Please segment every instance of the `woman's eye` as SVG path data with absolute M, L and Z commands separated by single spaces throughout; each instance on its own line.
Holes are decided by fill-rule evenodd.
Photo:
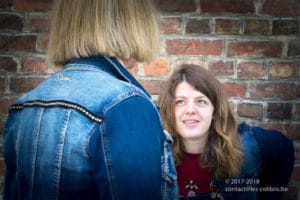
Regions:
M 175 103 L 177 105 L 183 105 L 184 104 L 184 100 L 176 100 Z
M 199 104 L 207 104 L 207 102 L 205 100 L 201 99 L 196 102 Z

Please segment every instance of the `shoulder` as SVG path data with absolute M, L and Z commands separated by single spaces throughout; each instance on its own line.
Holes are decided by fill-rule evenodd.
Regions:
M 261 158 L 260 155 L 260 149 L 258 144 L 254 137 L 252 132 L 251 127 L 246 124 L 242 124 L 239 126 L 238 133 L 239 133 L 243 151 L 244 155 L 244 160 L 242 168 L 242 174 L 244 175 L 248 174 L 250 175 L 251 174 L 256 176 L 258 173 Z

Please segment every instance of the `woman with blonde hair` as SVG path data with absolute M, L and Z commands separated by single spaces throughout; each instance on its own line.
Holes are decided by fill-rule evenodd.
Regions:
M 4 192 L 4 199 L 42 200 L 53 199 L 90 199 L 129 199 L 133 200 L 174 199 L 178 198 L 175 167 L 172 159 L 170 145 L 170 136 L 164 133 L 157 107 L 152 101 L 149 94 L 126 69 L 130 67 L 123 64 L 133 62 L 147 62 L 153 60 L 158 53 L 159 45 L 159 31 L 156 12 L 150 0 L 55 0 L 53 4 L 52 19 L 48 52 L 49 63 L 62 69 L 20 98 L 11 106 L 5 128 L 3 143 L 6 168 Z
M 244 123 L 237 127 L 236 121 L 227 98 L 220 83 L 208 70 L 196 65 L 183 64 L 175 70 L 171 76 L 167 81 L 158 100 L 161 116 L 165 127 L 173 138 L 174 142 L 172 150 L 176 166 L 180 195 L 181 199 L 255 199 L 259 197 L 262 199 L 278 199 L 280 196 L 278 192 L 274 194 L 266 193 L 258 194 L 260 187 L 270 186 L 279 188 L 287 185 L 293 168 L 294 158 L 293 145 L 291 141 L 280 133 L 275 131 L 266 130 L 258 127 L 251 127 Z

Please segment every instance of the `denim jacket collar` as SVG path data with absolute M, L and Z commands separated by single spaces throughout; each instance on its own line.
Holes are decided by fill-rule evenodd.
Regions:
M 110 57 L 99 55 L 95 56 L 91 56 L 87 57 L 75 58 L 70 60 L 65 67 L 66 68 L 70 67 L 73 64 L 84 64 L 91 65 L 112 75 L 121 80 L 125 81 L 134 85 L 139 88 L 150 98 L 151 96 L 143 87 L 127 70 L 123 64 L 118 61 L 115 57 Z

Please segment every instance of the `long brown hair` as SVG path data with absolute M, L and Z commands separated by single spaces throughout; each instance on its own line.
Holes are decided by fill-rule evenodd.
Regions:
M 160 111 L 164 126 L 174 139 L 174 142 L 172 150 L 175 163 L 177 165 L 182 162 L 182 158 L 185 148 L 181 140 L 180 136 L 176 130 L 175 113 L 175 90 L 179 83 L 185 81 L 194 87 L 209 98 L 214 107 L 213 120 L 209 131 L 209 135 L 204 155 L 208 157 L 207 165 L 213 169 L 215 178 L 220 179 L 225 179 L 231 176 L 236 175 L 240 172 L 243 156 L 241 144 L 237 131 L 237 125 L 228 100 L 222 89 L 222 85 L 208 70 L 196 65 L 183 64 L 176 70 L 173 73 L 166 83 L 158 100 Z
M 48 57 L 49 63 L 57 65 L 64 65 L 69 59 L 99 54 L 111 57 L 113 56 L 121 58 L 125 60 L 133 59 L 137 61 L 150 61 L 154 59 L 158 53 L 159 49 L 159 34 L 158 17 L 155 9 L 150 0 L 145 0 L 141 1 L 137 0 L 55 0 L 53 3 L 52 18 L 48 51 Z

